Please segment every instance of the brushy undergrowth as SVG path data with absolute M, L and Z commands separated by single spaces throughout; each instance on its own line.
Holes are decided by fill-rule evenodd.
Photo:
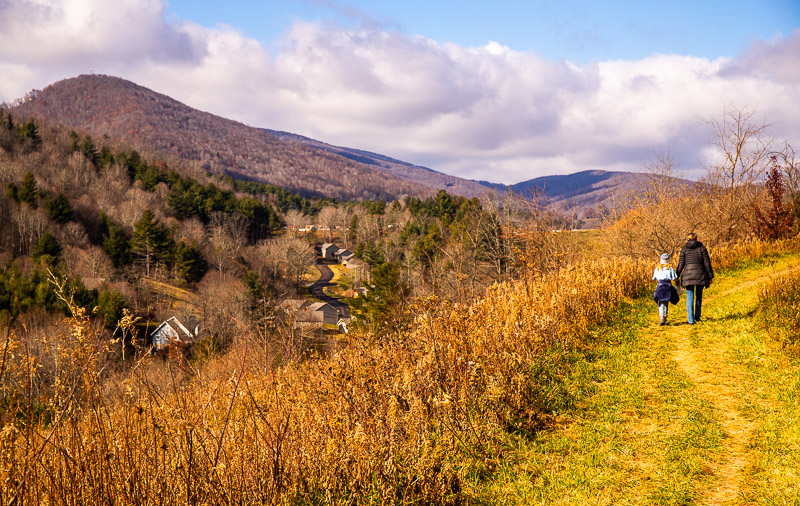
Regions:
M 776 278 L 762 287 L 759 291 L 758 297 L 759 307 L 759 315 L 762 326 L 771 331 L 784 346 L 797 350 L 800 346 L 800 272 L 793 272 Z
M 93 334 L 85 313 L 77 307 L 66 323 L 56 393 L 48 398 L 33 398 L 11 388 L 7 378 L 37 374 L 37 363 L 23 352 L 27 342 L 25 333 L 8 332 L 4 346 L 17 358 L 3 362 L 3 395 L 13 405 L 0 416 L 0 502 L 135 503 L 184 504 L 463 503 L 465 478 L 492 474 L 507 455 L 509 433 L 529 433 L 543 427 L 553 406 L 561 402 L 558 384 L 566 374 L 564 352 L 579 347 L 591 328 L 605 321 L 609 311 L 622 301 L 643 294 L 652 272 L 652 262 L 618 259 L 585 263 L 547 275 L 495 286 L 475 305 L 461 306 L 432 298 L 418 302 L 408 330 L 389 336 L 356 335 L 329 357 L 300 361 L 266 371 L 247 366 L 248 342 L 245 335 L 233 365 L 227 362 L 194 370 L 191 365 L 140 357 L 128 374 L 105 380 L 97 358 L 102 342 Z M 45 406 L 50 416 L 20 422 L 18 412 L 31 413 L 34 406 Z M 772 246 L 751 245 L 734 254 L 763 254 Z

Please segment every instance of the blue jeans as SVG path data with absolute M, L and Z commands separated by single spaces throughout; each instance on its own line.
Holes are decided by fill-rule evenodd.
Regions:
M 701 318 L 702 292 L 705 286 L 699 285 L 694 286 L 686 286 L 686 302 L 688 323 L 692 324 Z

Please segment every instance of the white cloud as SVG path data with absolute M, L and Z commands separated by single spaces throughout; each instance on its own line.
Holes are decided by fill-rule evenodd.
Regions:
M 93 71 L 124 77 L 200 109 L 258 126 L 295 132 L 327 142 L 375 151 L 453 174 L 510 183 L 550 173 L 566 173 L 584 169 L 639 170 L 642 162 L 653 158 L 653 150 L 670 148 L 690 175 L 704 158 L 710 134 L 696 116 L 713 117 L 727 104 L 760 108 L 778 122 L 776 134 L 800 142 L 800 32 L 772 42 L 756 42 L 748 53 L 735 60 L 716 60 L 676 55 L 655 55 L 638 61 L 603 61 L 581 67 L 566 61 L 551 61 L 492 42 L 482 47 L 466 48 L 375 27 L 349 30 L 299 21 L 271 51 L 228 25 L 209 29 L 189 23 L 176 24 L 165 21 L 163 3 L 158 0 L 79 0 L 45 1 L 0 0 L 0 99 L 9 100 L 62 78 Z
M 39 66 L 61 66 L 78 65 L 95 62 L 101 64 L 109 62 L 128 63 L 143 60 L 187 59 L 194 55 L 191 38 L 164 22 L 164 4 L 158 0 L 116 0 L 112 3 L 95 0 L 11 0 L 0 2 L 0 32 L 1 36 L 0 55 L 4 61 L 16 61 Z

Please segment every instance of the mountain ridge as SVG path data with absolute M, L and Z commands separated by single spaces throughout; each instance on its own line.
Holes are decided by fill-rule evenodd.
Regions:
M 445 180 L 452 176 L 440 175 L 440 181 L 423 184 L 411 178 L 398 177 L 384 167 L 380 170 L 332 151 L 299 141 L 299 136 L 291 139 L 277 136 L 266 129 L 253 127 L 192 108 L 170 97 L 121 78 L 92 74 L 61 80 L 33 93 L 21 104 L 14 108 L 19 112 L 59 123 L 75 130 L 97 137 L 106 136 L 136 148 L 170 155 L 186 161 L 198 163 L 207 171 L 277 185 L 307 196 L 326 196 L 344 199 L 396 199 L 404 195 L 427 196 L 446 187 Z M 475 182 L 471 197 L 481 188 Z M 391 166 L 401 166 L 392 160 Z
M 428 197 L 443 189 L 450 193 L 470 197 L 479 197 L 489 192 L 511 192 L 527 197 L 535 197 L 555 210 L 583 217 L 595 215 L 611 205 L 616 196 L 640 186 L 648 176 L 641 173 L 595 171 L 581 171 L 567 175 L 547 175 L 510 185 L 464 179 L 366 150 L 333 145 L 294 133 L 251 126 L 192 108 L 168 96 L 118 77 L 92 74 L 65 79 L 28 94 L 14 109 L 24 114 L 56 122 L 80 132 L 98 137 L 106 136 L 137 149 L 165 154 L 189 163 L 194 163 L 206 171 L 276 185 L 309 197 L 321 196 L 355 200 L 372 199 L 393 200 L 407 195 Z

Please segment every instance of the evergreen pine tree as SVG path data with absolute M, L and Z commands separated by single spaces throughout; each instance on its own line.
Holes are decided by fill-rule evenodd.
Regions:
M 98 165 L 101 168 L 107 168 L 111 166 L 115 163 L 115 158 L 113 154 L 109 148 L 104 145 L 99 152 Z
M 41 146 L 42 140 L 38 131 L 38 124 L 32 119 L 15 127 L 15 132 L 18 138 L 24 142 L 29 150 L 36 150 Z
M 202 253 L 195 243 L 187 244 L 182 241 L 175 247 L 174 258 L 175 256 L 175 269 L 178 276 L 183 282 L 191 284 L 199 282 L 208 269 L 208 265 Z
M 125 307 L 125 300 L 119 292 L 102 289 L 97 296 L 97 313 L 104 321 L 106 326 L 110 328 L 114 328 L 122 317 L 123 315 L 122 309 Z
M 17 192 L 17 198 L 20 202 L 24 202 L 33 208 L 37 207 L 38 188 L 33 174 L 28 170 L 25 174 Z
M 93 165 L 97 166 L 100 159 L 100 157 L 92 138 L 88 135 L 85 135 L 83 139 L 78 146 L 78 150 L 84 155 L 86 159 L 90 161 Z
M 57 265 L 59 256 L 62 250 L 56 238 L 51 234 L 46 232 L 41 237 L 33 249 L 32 256 L 35 261 L 45 264 L 53 265 Z
M 69 222 L 72 218 L 72 210 L 66 197 L 61 192 L 54 198 L 48 200 L 46 205 L 48 214 L 51 220 L 59 224 L 63 224 Z
M 155 218 L 151 210 L 147 209 L 140 220 L 136 222 L 131 241 L 131 251 L 134 256 L 144 267 L 146 276 L 151 276 L 151 267 L 156 266 L 159 261 L 163 259 L 164 255 L 169 251 L 169 236 L 168 232 Z
M 375 267 L 372 271 L 372 289 L 365 295 L 349 300 L 352 315 L 360 321 L 366 322 L 374 330 L 391 328 L 395 320 L 396 314 L 402 313 L 402 304 L 407 298 L 409 294 L 409 289 L 402 280 L 397 265 L 387 262 Z
M 130 241 L 124 231 L 119 227 L 113 224 L 108 224 L 108 231 L 103 240 L 102 247 L 105 252 L 109 257 L 116 268 L 120 268 L 131 263 Z
M 359 219 L 358 215 L 354 214 L 351 219 L 349 225 L 347 236 L 347 240 L 348 244 L 351 242 L 356 242 L 358 239 L 358 235 Z

